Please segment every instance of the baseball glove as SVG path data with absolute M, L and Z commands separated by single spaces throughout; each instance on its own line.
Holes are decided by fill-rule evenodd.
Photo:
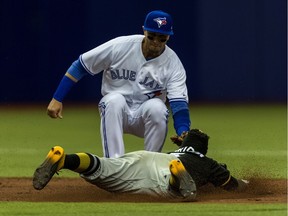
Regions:
M 175 135 L 170 137 L 171 141 L 178 146 L 182 146 L 181 145 L 184 139 L 188 134 L 188 131 L 184 131 L 179 137 L 179 135 Z

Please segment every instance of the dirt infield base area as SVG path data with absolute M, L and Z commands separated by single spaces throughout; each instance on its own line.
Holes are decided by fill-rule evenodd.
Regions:
M 52 179 L 48 185 L 43 190 L 39 191 L 35 190 L 32 186 L 32 182 L 31 178 L 0 178 L 0 201 L 19 201 L 42 202 L 111 202 L 167 202 L 167 201 L 156 198 L 138 195 L 118 194 L 109 193 L 95 186 L 88 183 L 80 178 L 62 178 L 58 177 Z M 250 179 L 250 184 L 248 189 L 242 192 L 227 192 L 209 185 L 198 189 L 197 202 L 206 203 L 287 203 L 287 179 Z

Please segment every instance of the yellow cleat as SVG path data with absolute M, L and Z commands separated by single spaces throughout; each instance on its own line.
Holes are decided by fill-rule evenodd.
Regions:
M 35 171 L 33 177 L 33 187 L 38 190 L 40 190 L 44 188 L 48 183 L 56 172 L 63 168 L 64 164 L 65 157 L 64 150 L 63 148 L 59 146 L 54 146 L 48 153 L 45 160 L 44 161 Z
M 169 180 L 171 187 L 173 190 L 177 190 L 184 198 L 190 200 L 194 200 L 196 196 L 196 186 L 194 181 L 190 175 L 186 170 L 184 166 L 180 160 L 176 159 L 170 162 L 169 166 L 171 174 L 170 180 Z

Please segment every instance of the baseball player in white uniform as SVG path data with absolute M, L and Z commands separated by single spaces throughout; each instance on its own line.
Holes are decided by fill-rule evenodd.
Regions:
M 123 133 L 128 133 L 144 138 L 144 149 L 148 151 L 161 152 L 167 133 L 167 127 L 169 111 L 165 104 L 167 97 L 172 111 L 175 131 L 179 136 L 183 132 L 188 131 L 190 127 L 190 120 L 188 104 L 188 96 L 186 82 L 186 72 L 181 62 L 175 52 L 170 48 L 166 44 L 173 32 L 172 25 L 172 18 L 168 13 L 161 11 L 153 11 L 147 14 L 143 27 L 144 35 L 134 35 L 117 37 L 81 55 L 70 67 L 61 81 L 47 109 L 48 115 L 53 118 L 62 118 L 62 102 L 72 87 L 87 74 L 95 75 L 103 72 L 101 91 L 103 97 L 99 103 L 99 110 L 101 117 L 101 134 L 104 157 L 118 157 L 124 154 L 125 150 L 123 140 Z

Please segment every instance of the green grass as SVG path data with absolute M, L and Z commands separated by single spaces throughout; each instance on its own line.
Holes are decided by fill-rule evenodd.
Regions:
M 39 216 L 62 215 L 80 216 L 101 215 L 130 216 L 132 215 L 143 216 L 151 215 L 156 216 L 168 216 L 172 215 L 195 216 L 201 215 L 206 216 L 246 216 L 250 215 L 257 216 L 285 216 L 287 212 L 287 206 L 284 204 L 223 204 L 207 204 L 185 203 L 143 203 L 139 204 L 131 203 L 59 203 L 20 203 L 22 202 L 8 203 L 2 202 L 0 205 L 0 215 L 14 216 L 31 216 L 35 215 Z
M 285 105 L 199 105 L 195 106 L 191 106 L 191 113 L 192 127 L 201 129 L 209 134 L 210 138 L 209 150 L 207 155 L 216 159 L 221 162 L 227 163 L 231 171 L 240 175 L 253 174 L 270 177 L 281 178 L 287 178 L 287 114 Z M 84 151 L 94 153 L 102 156 L 102 148 L 100 135 L 99 116 L 96 104 L 92 106 L 84 106 L 66 105 L 64 108 L 64 119 L 51 119 L 46 114 L 46 106 L 22 107 L 0 106 L 0 164 L 6 164 L 6 166 L 0 166 L 0 176 L 7 176 L 11 177 L 20 176 L 31 176 L 35 167 L 43 160 L 50 148 L 56 145 L 61 145 L 69 153 L 80 152 Z M 129 135 L 124 135 L 126 152 L 143 149 L 143 140 L 139 138 Z M 163 151 L 165 152 L 174 150 L 176 146 L 172 144 L 168 138 L 164 146 Z M 170 117 L 168 137 L 174 134 L 173 123 Z
M 209 134 L 210 140 L 208 155 L 221 162 L 225 162 L 233 174 L 239 177 L 250 177 L 287 178 L 287 105 L 267 104 L 252 105 L 204 104 L 191 105 L 191 113 L 192 127 L 201 129 Z M 98 109 L 96 104 L 92 106 L 78 106 L 66 104 L 64 108 L 64 119 L 60 120 L 50 119 L 46 114 L 46 105 L 32 106 L 0 106 L 0 177 L 31 177 L 38 164 L 42 162 L 50 148 L 55 145 L 61 145 L 69 153 L 80 152 L 84 151 L 102 155 Z M 43 203 L 17 202 L 0 202 L 0 215 L 81 215 L 139 215 L 205 215 L 222 216 L 229 215 L 254 216 L 287 215 L 287 204 L 224 204 L 179 203 L 175 204 L 159 203 Z M 143 140 L 129 135 L 125 135 L 126 151 L 129 152 L 135 150 L 143 149 Z M 177 147 L 167 139 L 164 146 L 163 152 L 172 151 Z M 168 137 L 174 134 L 173 123 L 170 117 Z M 78 175 L 68 172 L 61 172 L 61 176 L 78 177 Z
M 257 174 L 262 176 L 283 178 L 287 178 L 287 109 L 286 105 L 273 105 L 266 104 L 262 105 L 235 105 L 199 106 L 190 108 L 194 127 L 202 128 L 211 136 L 209 147 L 208 155 L 220 161 L 227 162 L 232 172 L 236 172 L 242 175 L 248 171 L 252 174 Z

